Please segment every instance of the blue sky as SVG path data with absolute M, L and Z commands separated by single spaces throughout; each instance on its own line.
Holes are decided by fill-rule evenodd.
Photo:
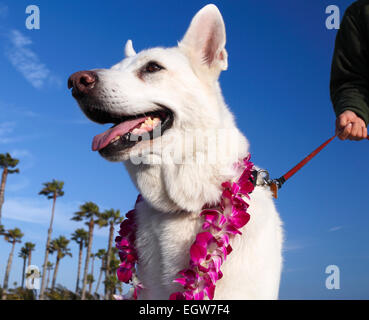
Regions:
M 132 39 L 136 50 L 154 46 L 174 46 L 183 35 L 193 15 L 208 2 L 202 1 L 87 1 L 37 1 L 41 14 L 41 30 L 26 30 L 25 25 L 25 9 L 29 1 L 0 1 L 0 153 L 9 152 L 20 159 L 21 174 L 9 176 L 5 198 L 3 223 L 7 228 L 20 227 L 25 234 L 24 240 L 37 243 L 32 263 L 41 266 L 51 206 L 51 202 L 37 195 L 43 183 L 54 178 L 65 181 L 65 196 L 57 201 L 53 237 L 71 234 L 80 224 L 69 219 L 84 201 L 95 201 L 102 209 L 115 208 L 125 212 L 132 207 L 137 194 L 122 165 L 108 163 L 90 149 L 92 137 L 103 131 L 101 127 L 86 120 L 66 87 L 68 75 L 79 70 L 111 66 L 123 58 L 123 47 L 126 40 Z M 234 1 L 214 1 L 222 13 L 226 24 L 229 68 L 220 79 L 226 101 L 235 114 L 239 126 L 249 139 L 254 162 L 270 171 L 273 177 L 281 176 L 318 145 L 334 134 L 334 115 L 329 96 L 329 73 L 336 31 L 325 28 L 325 7 L 335 3 L 341 10 L 341 16 L 351 1 L 308 1 L 296 0 Z M 276 203 L 284 223 L 285 233 L 284 269 L 280 289 L 280 299 L 369 299 L 369 197 L 368 142 L 343 142 L 336 140 L 284 186 Z M 73 258 L 65 258 L 61 263 L 58 281 L 72 289 L 75 285 L 78 247 L 72 242 Z M 341 290 L 326 290 L 325 285 L 327 265 L 338 265 L 341 277 Z M 10 245 L 0 240 L 0 281 L 2 281 Z M 107 247 L 107 229 L 96 230 L 93 251 Z M 20 282 L 22 260 L 15 256 L 10 282 Z

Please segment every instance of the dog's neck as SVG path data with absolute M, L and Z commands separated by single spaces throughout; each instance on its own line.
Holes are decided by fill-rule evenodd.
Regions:
M 245 137 L 235 128 L 233 134 L 234 136 L 233 141 L 225 141 L 233 144 L 237 150 L 232 156 L 225 158 L 225 151 L 221 147 L 217 148 L 217 153 L 214 160 L 209 162 L 209 155 L 203 152 L 202 156 L 206 162 L 201 164 L 195 161 L 182 163 L 141 164 L 137 165 L 128 160 L 125 165 L 134 183 L 147 202 L 157 210 L 168 213 L 175 212 L 200 212 L 202 207 L 206 204 L 214 205 L 218 203 L 221 193 L 221 186 L 222 182 L 232 179 L 237 173 L 233 166 L 234 163 L 243 158 L 248 154 L 248 143 Z M 222 161 L 218 160 L 222 157 Z

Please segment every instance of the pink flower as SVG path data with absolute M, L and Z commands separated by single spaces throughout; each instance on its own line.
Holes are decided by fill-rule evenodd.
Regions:
M 231 241 L 237 234 L 242 235 L 240 229 L 249 222 L 250 216 L 247 211 L 249 206 L 245 200 L 249 199 L 249 195 L 254 189 L 252 172 L 253 164 L 250 160 L 250 154 L 241 162 L 234 164 L 236 170 L 244 169 L 237 182 L 229 181 L 222 183 L 222 194 L 219 204 L 213 208 L 205 204 L 200 215 L 204 220 L 202 227 L 203 232 L 199 233 L 190 248 L 190 255 L 189 268 L 179 271 L 180 277 L 173 281 L 183 286 L 184 292 L 175 292 L 170 295 L 169 300 L 202 300 L 206 298 L 213 300 L 217 281 L 223 277 L 221 267 L 228 255 L 232 252 Z M 119 236 L 115 239 L 121 261 L 117 274 L 120 281 L 132 284 L 129 297 L 137 300 L 139 292 L 143 287 L 135 273 L 135 268 L 138 258 L 136 250 L 134 245 L 137 227 L 135 220 L 135 209 L 126 214 L 126 218 L 121 224 Z M 135 206 L 143 199 L 139 194 Z M 117 296 L 117 300 L 122 298 Z
M 200 214 L 200 216 L 204 216 L 205 221 L 202 227 L 203 230 L 211 229 L 212 228 L 216 232 L 221 231 L 222 226 L 226 223 L 226 219 L 223 214 L 221 214 L 218 210 L 214 210 L 206 209 L 207 210 L 203 210 Z
M 133 280 L 135 272 L 135 267 L 137 260 L 137 254 L 134 245 L 135 239 L 135 235 L 137 226 L 135 222 L 135 210 L 130 210 L 126 215 L 126 219 L 121 223 L 119 233 L 115 240 L 116 242 L 116 246 L 119 251 L 119 255 L 121 262 L 120 266 L 117 270 L 117 276 L 120 281 L 126 283 L 133 283 L 133 289 L 129 291 L 132 292 L 128 295 L 133 299 L 137 299 L 138 292 L 143 287 L 140 283 Z M 140 195 L 136 200 L 136 205 L 143 199 Z
M 250 219 L 250 215 L 244 211 L 239 210 L 235 210 L 235 211 L 228 219 L 229 223 L 237 229 L 239 229 L 246 225 L 247 223 Z
M 207 254 L 207 252 L 206 247 L 204 247 L 195 243 L 191 246 L 190 251 L 191 262 L 194 263 L 192 264 L 198 265 L 202 263 L 204 261 Z
M 118 279 L 122 282 L 127 283 L 131 280 L 132 276 L 132 268 L 126 268 L 122 266 L 121 266 L 117 269 L 117 273 Z
M 203 299 L 207 297 L 211 300 L 213 300 L 217 281 L 222 278 L 221 265 L 232 251 L 230 240 L 237 234 L 242 234 L 240 229 L 246 225 L 250 219 L 250 215 L 247 211 L 249 205 L 244 201 L 254 189 L 252 172 L 253 164 L 249 161 L 250 155 L 243 162 L 244 169 L 237 182 L 224 182 L 222 185 L 223 190 L 221 199 L 218 208 L 211 208 L 205 205 L 200 215 L 204 218 L 204 222 L 201 228 L 205 231 L 198 234 L 195 241 L 190 248 L 190 268 L 181 271 L 180 274 L 184 277 L 174 280 L 183 286 L 186 291 L 173 293 L 169 298 L 176 300 L 188 299 L 193 300 Z M 237 164 L 236 168 L 241 168 L 241 164 Z

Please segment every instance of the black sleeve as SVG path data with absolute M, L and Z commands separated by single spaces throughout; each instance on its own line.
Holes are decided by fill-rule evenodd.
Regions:
M 350 110 L 354 112 L 364 120 L 367 126 L 369 121 L 369 72 L 368 63 L 369 57 L 367 47 L 368 47 L 367 24 L 369 28 L 369 17 L 364 15 L 363 11 L 352 6 L 346 11 L 339 30 L 336 37 L 335 48 L 332 62 L 330 88 L 331 99 L 337 116 L 346 110 Z

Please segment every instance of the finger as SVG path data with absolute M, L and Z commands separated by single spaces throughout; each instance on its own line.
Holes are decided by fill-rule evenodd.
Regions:
M 366 124 L 365 124 L 364 120 L 359 117 L 358 117 L 357 121 L 360 125 L 362 127 L 366 128 Z
M 353 123 L 351 131 L 349 135 L 349 139 L 352 140 L 359 140 L 362 132 L 361 127 L 358 122 L 354 122 L 356 123 Z
M 350 124 L 347 124 L 338 136 L 341 140 L 346 140 L 349 135 L 350 135 L 352 128 L 352 123 L 348 123 Z
M 361 139 L 366 139 L 368 136 L 367 128 L 366 127 L 362 127 L 362 130 Z
M 341 114 L 337 119 L 337 124 L 336 122 L 338 129 L 342 129 L 346 126 L 348 122 L 348 118 L 345 114 Z
M 357 133 L 356 138 L 356 139 L 354 140 L 359 141 L 363 139 L 367 139 L 368 137 L 368 133 L 364 123 L 364 126 L 361 126 Z M 353 135 L 353 133 L 350 134 Z
M 345 116 L 341 115 L 340 116 L 336 118 L 336 122 L 335 123 L 336 127 L 335 132 L 336 135 L 340 135 L 342 132 L 345 126 L 346 125 L 341 125 L 346 121 L 342 120 L 344 117 Z

